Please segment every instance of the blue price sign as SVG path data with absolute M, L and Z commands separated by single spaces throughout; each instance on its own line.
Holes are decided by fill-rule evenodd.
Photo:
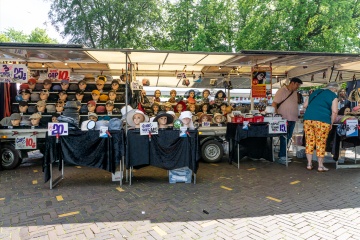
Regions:
M 64 136 L 68 135 L 68 123 L 48 123 L 48 136 L 55 136 L 57 135 Z
M 286 124 L 287 124 L 286 120 L 270 120 L 269 123 L 269 134 L 270 134 L 286 133 L 287 131 L 287 129 Z

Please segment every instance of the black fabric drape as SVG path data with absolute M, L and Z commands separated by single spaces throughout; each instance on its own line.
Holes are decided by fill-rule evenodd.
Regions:
M 50 179 L 50 164 L 58 160 L 77 165 L 93 167 L 103 169 L 115 173 L 116 165 L 120 163 L 122 155 L 124 157 L 124 134 L 123 129 L 119 131 L 109 131 L 112 137 L 104 138 L 99 138 L 99 131 L 69 131 L 69 136 L 63 136 L 59 138 L 59 143 L 56 143 L 56 137 L 48 136 L 46 138 L 46 150 L 44 155 L 43 170 L 45 177 L 45 183 Z
M 229 123 L 227 124 L 226 139 L 231 141 L 230 157 L 228 161 L 237 161 L 237 144 L 239 144 L 239 159 L 240 159 L 246 156 L 253 158 L 263 158 L 269 161 L 272 161 L 273 157 L 272 145 L 273 137 L 278 137 L 287 134 L 269 134 L 268 123 L 250 123 L 250 124 L 247 130 L 243 129 L 243 124 Z
M 198 130 L 188 130 L 190 136 L 180 139 L 178 130 L 159 130 L 158 135 L 152 135 L 150 142 L 148 136 L 141 136 L 138 130 L 129 130 L 127 136 L 126 166 L 128 170 L 131 167 L 151 165 L 169 170 L 184 167 L 188 167 L 196 173 L 198 168 L 198 161 L 200 160 Z

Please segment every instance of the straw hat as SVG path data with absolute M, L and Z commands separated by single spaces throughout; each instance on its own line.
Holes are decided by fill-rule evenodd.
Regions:
M 226 121 L 226 117 L 223 115 L 219 113 L 215 113 L 212 119 L 212 122 L 215 124 L 217 124 L 216 119 L 217 116 L 221 116 L 222 117 L 221 122 L 222 123 Z

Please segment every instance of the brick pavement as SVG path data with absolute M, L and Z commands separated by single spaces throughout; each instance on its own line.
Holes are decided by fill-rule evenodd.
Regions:
M 217 164 L 200 164 L 196 185 L 183 183 L 169 184 L 166 170 L 150 167 L 136 170 L 132 187 L 125 184 L 120 190 L 118 183 L 111 182 L 111 174 L 105 171 L 85 167 L 65 166 L 65 178 L 54 190 L 49 190 L 48 183 L 43 185 L 43 174 L 41 170 L 41 163 L 25 164 L 15 170 L 0 172 L 0 239 L 360 239 L 360 186 L 359 169 L 347 169 L 335 170 L 335 164 L 326 164 L 331 170 L 325 174 L 306 170 L 304 160 L 294 160 L 287 169 L 281 165 L 265 161 L 244 161 L 240 170 L 225 161 Z

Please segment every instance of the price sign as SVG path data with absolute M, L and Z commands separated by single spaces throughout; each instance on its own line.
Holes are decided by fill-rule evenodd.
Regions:
M 346 136 L 349 137 L 357 137 L 358 135 L 358 120 L 356 119 L 352 120 L 354 119 L 347 119 L 346 122 Z
M 149 132 L 151 135 L 158 134 L 158 123 L 156 122 L 148 122 L 144 123 L 140 123 L 140 135 L 149 135 Z
M 48 136 L 56 136 L 58 133 L 60 136 L 64 136 L 68 135 L 68 123 L 48 123 Z
M 28 72 L 27 74 L 28 69 L 27 69 L 26 65 L 22 64 L 1 64 L 0 67 L 0 82 L 20 83 L 26 83 L 28 79 Z
M 32 136 L 28 135 L 29 136 L 20 136 L 15 138 L 15 148 L 18 149 L 36 149 L 37 147 L 37 141 L 36 136 Z
M 70 77 L 70 69 L 59 69 L 49 68 L 48 70 L 47 77 L 48 79 L 57 80 L 69 79 Z
M 287 121 L 285 120 L 269 120 L 269 134 L 276 134 L 283 133 L 287 133 L 287 127 L 286 125 Z

